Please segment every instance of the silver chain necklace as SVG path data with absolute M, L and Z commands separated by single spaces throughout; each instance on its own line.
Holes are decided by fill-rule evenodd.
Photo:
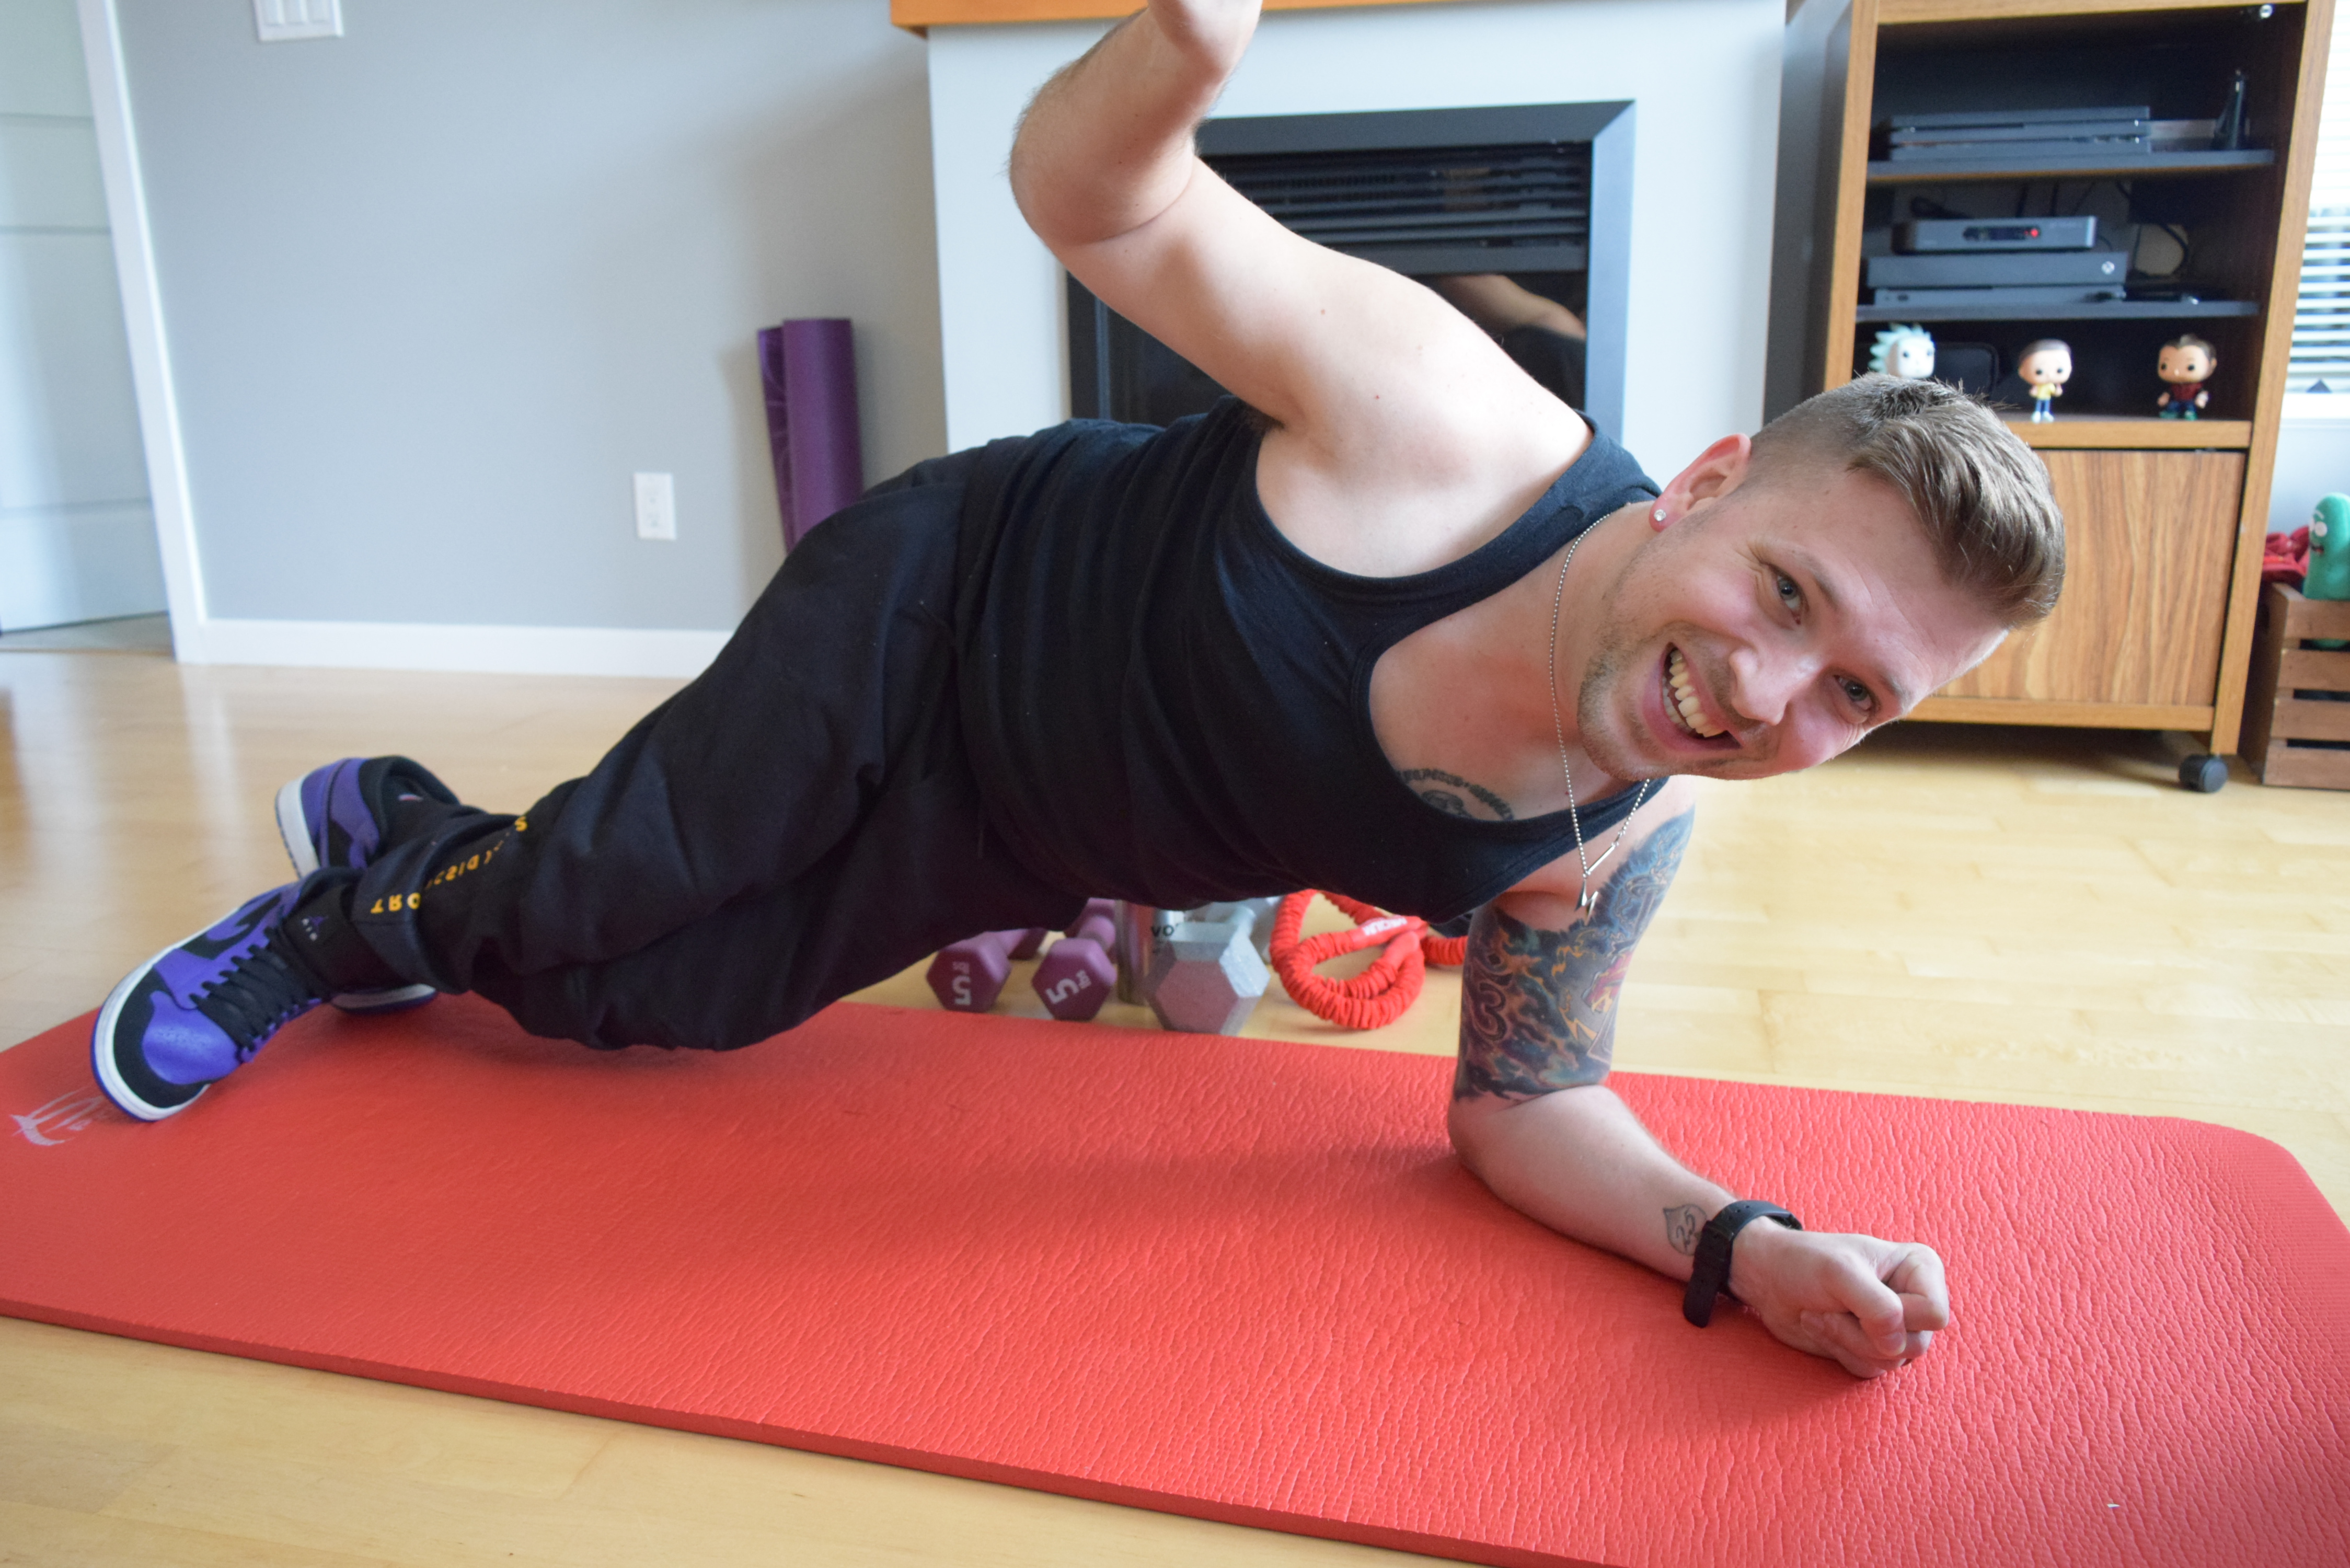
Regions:
M 1654 781 L 1642 781 L 1631 807 L 1613 840 L 1595 863 L 1588 858 L 1564 734 L 1564 722 L 1558 697 L 1558 637 L 1566 575 L 1584 535 L 1579 534 L 1571 542 L 1556 582 L 1549 648 L 1549 672 L 1555 733 L 1568 796 L 1570 815 L 1582 876 L 1577 906 L 1579 911 L 1593 909 L 1598 896 L 1590 888 L 1591 875 L 1618 849 L 1629 826 L 1631 815 L 1640 808 Z

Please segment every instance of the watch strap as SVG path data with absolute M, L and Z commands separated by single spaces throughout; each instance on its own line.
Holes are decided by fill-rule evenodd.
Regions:
M 1696 1327 L 1708 1326 L 1718 1297 L 1729 1293 L 1728 1285 L 1733 1243 L 1739 1232 L 1754 1220 L 1769 1218 L 1793 1230 L 1804 1229 L 1799 1220 L 1784 1208 L 1761 1199 L 1743 1199 L 1726 1205 L 1703 1226 L 1696 1245 L 1692 1271 L 1684 1299 L 1684 1317 Z

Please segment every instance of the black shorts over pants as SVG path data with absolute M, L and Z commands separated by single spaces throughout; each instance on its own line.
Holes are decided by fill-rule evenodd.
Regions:
M 889 976 L 949 942 L 989 929 L 1066 925 L 1082 909 L 1083 894 L 1045 885 L 992 836 L 965 753 L 955 694 L 954 587 L 958 516 L 971 454 L 922 464 L 825 522 L 794 551 L 708 671 L 638 723 L 588 774 L 558 786 L 518 818 L 419 801 L 400 807 L 355 893 L 353 913 L 366 940 L 402 979 L 488 996 L 533 1033 L 610 1049 L 635 1044 L 731 1049 L 788 1029 L 840 995 Z

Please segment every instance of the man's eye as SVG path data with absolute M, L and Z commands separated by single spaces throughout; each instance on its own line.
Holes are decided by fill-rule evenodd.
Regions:
M 1802 602 L 1802 594 L 1798 586 L 1783 573 L 1774 573 L 1776 590 L 1782 603 L 1790 609 L 1800 609 Z
M 1865 685 L 1854 680 L 1847 678 L 1841 682 L 1846 695 L 1855 707 L 1865 712 L 1874 711 L 1874 694 Z

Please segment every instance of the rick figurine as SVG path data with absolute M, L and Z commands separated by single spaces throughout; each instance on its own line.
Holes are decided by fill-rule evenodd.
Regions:
M 1931 379 L 1936 367 L 1936 346 L 1926 327 L 1916 325 L 1895 325 L 1879 331 L 1872 344 L 1869 359 L 1869 370 L 1904 379 Z

